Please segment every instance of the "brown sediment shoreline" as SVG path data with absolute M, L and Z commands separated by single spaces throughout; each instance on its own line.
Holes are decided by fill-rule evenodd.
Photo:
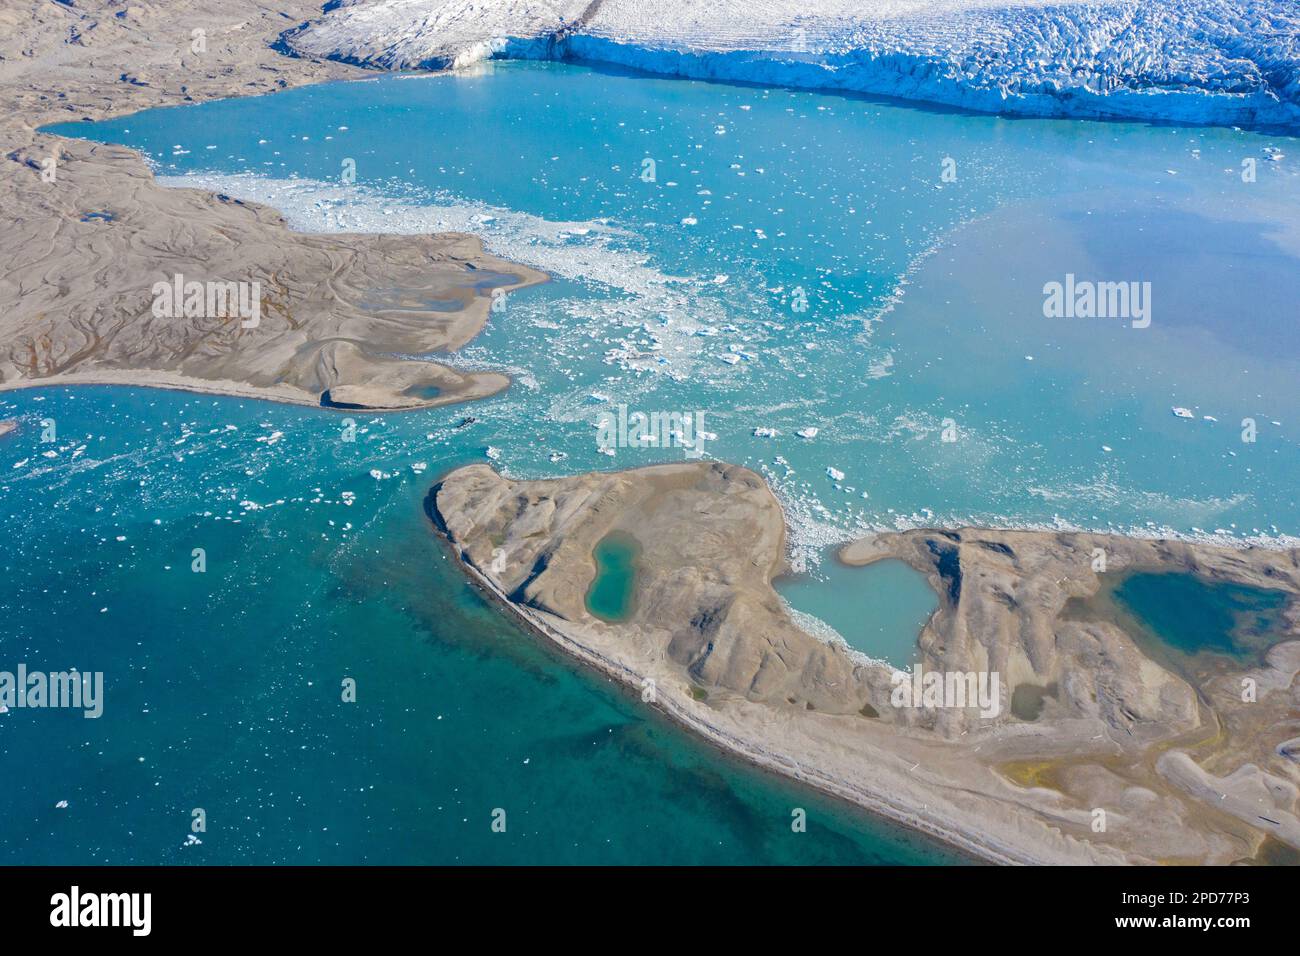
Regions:
M 37 128 L 57 121 L 100 119 L 153 107 L 260 94 L 307 83 L 367 75 L 349 66 L 280 55 L 271 48 L 282 31 L 320 13 L 319 3 L 200 0 L 130 6 L 88 0 L 74 7 L 33 1 L 0 15 L 0 154 L 8 168 L 0 183 L 0 342 L 0 392 L 39 385 L 118 384 L 170 388 L 348 410 L 387 411 L 430 407 L 494 395 L 509 384 L 503 373 L 461 370 L 429 360 L 396 357 L 454 351 L 478 334 L 488 319 L 492 295 L 544 282 L 544 273 L 485 254 L 477 238 L 462 234 L 401 236 L 295 233 L 272 208 L 203 191 L 160 187 L 138 153 L 130 149 L 43 134 Z M 155 315 L 155 283 L 236 284 L 255 291 L 259 315 L 255 324 L 228 309 L 186 317 Z M 480 286 L 485 272 L 504 279 L 495 289 Z M 461 303 L 454 311 L 432 307 L 451 298 Z M 202 51 L 196 51 L 195 31 L 203 31 Z
M 942 602 L 919 640 L 923 671 L 996 671 L 1004 677 L 999 714 L 982 717 L 978 708 L 891 707 L 892 667 L 866 664 L 798 629 L 769 585 L 783 560 L 784 525 L 779 505 L 757 474 L 724 464 L 683 464 L 531 482 L 508 481 L 484 465 L 457 469 L 434 488 L 429 510 L 473 579 L 532 629 L 578 659 L 635 688 L 654 680 L 658 709 L 722 748 L 997 863 L 1228 863 L 1255 859 L 1270 840 L 1295 847 L 1300 841 L 1294 762 L 1284 756 L 1287 721 L 1300 655 L 1295 613 L 1263 666 L 1246 674 L 1260 687 L 1257 702 L 1235 700 L 1235 683 L 1244 675 L 1226 671 L 1199 688 L 1145 658 L 1122 630 L 1105 622 L 1074 623 L 1059 616 L 1068 595 L 1099 586 L 1090 569 L 1094 546 L 1108 550 L 1114 572 L 1139 561 L 1248 582 L 1263 580 L 1300 597 L 1300 563 L 1295 552 L 1241 551 L 1178 542 L 1136 541 L 1111 536 L 959 529 L 883 535 L 845 548 L 847 564 L 897 556 L 928 575 Z M 637 607 L 627 621 L 604 623 L 590 616 L 582 603 L 593 574 L 590 551 L 605 533 L 634 528 L 642 548 Z M 1008 706 L 1015 687 L 1054 684 L 1055 694 L 1035 720 L 1016 718 Z M 955 596 L 951 580 L 959 567 L 962 585 Z

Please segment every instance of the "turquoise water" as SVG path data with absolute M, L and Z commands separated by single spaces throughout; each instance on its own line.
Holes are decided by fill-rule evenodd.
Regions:
M 514 382 L 506 393 L 472 406 L 366 417 L 357 443 L 342 442 L 338 413 L 124 389 L 42 390 L 0 396 L 0 416 L 20 415 L 23 430 L 0 441 L 0 532 L 12 546 L 0 584 L 0 661 L 105 671 L 105 717 L 19 710 L 0 716 L 0 773 L 27 782 L 0 795 L 0 859 L 13 862 L 870 862 L 950 859 L 931 845 L 724 758 L 664 724 L 637 702 L 546 651 L 477 599 L 428 532 L 422 501 L 438 472 L 492 455 L 513 475 L 540 477 L 682 459 L 681 449 L 596 448 L 594 421 L 617 403 L 647 412 L 703 412 L 709 454 L 761 470 L 784 501 L 796 571 L 860 529 L 960 522 L 1156 529 L 1278 538 L 1300 530 L 1294 486 L 1298 359 L 1292 329 L 1300 288 L 1300 191 L 1292 162 L 1260 162 L 1258 182 L 1240 182 L 1240 160 L 1280 141 L 1238 131 L 1004 119 L 913 109 L 849 97 L 637 77 L 554 64 L 501 64 L 464 77 L 384 78 L 148 113 L 64 130 L 142 148 L 173 181 L 275 203 L 297 227 L 330 230 L 473 230 L 499 253 L 548 269 L 556 281 L 515 293 L 455 364 L 509 370 Z M 1152 327 L 1043 318 L 1041 286 L 1064 275 L 1154 282 Z M 182 848 L 194 806 L 209 815 L 202 845 Z M 810 807 L 808 834 L 789 832 L 791 806 Z M 38 445 L 38 420 L 59 422 L 59 442 Z M 1240 441 L 1240 418 L 1258 418 L 1258 442 Z M 490 833 L 490 812 L 507 809 L 507 834 Z M 340 681 L 357 680 L 357 703 L 341 703 Z M 941 180 L 944 157 L 956 159 L 957 182 Z M 356 161 L 356 185 L 339 181 L 347 159 Z M 1173 404 L 1196 409 L 1192 422 L 1169 415 Z M 202 546 L 208 571 L 187 570 Z M 959 440 L 940 440 L 948 418 Z
M 635 560 L 640 547 L 631 535 L 615 532 L 606 536 L 599 541 L 593 551 L 593 559 L 596 565 L 596 575 L 587 594 L 587 606 L 591 613 L 604 620 L 613 622 L 626 619 L 633 609 L 636 584 Z
M 1114 599 L 1153 632 L 1168 647 L 1184 655 L 1215 654 L 1254 664 L 1262 661 L 1263 652 L 1284 633 L 1283 611 L 1288 601 L 1284 591 L 1255 588 L 1228 582 L 1208 581 L 1189 574 L 1177 573 L 1136 573 L 1125 578 L 1113 592 Z
M 797 610 L 813 616 L 828 625 L 851 647 L 872 659 L 883 660 L 900 668 L 910 668 L 915 659 L 920 630 L 938 605 L 935 593 L 922 575 L 901 561 L 890 558 L 859 568 L 849 567 L 832 558 L 823 561 L 814 572 L 778 580 L 777 589 L 784 599 Z
M 0 536 L 7 542 L 0 584 L 0 668 L 103 670 L 104 714 L 94 721 L 70 711 L 14 709 L 0 716 L 0 863 L 910 863 L 955 861 L 947 850 L 725 757 L 663 720 L 635 698 L 545 648 L 480 599 L 429 528 L 423 502 L 437 474 L 474 458 L 483 423 L 457 429 L 463 408 L 360 419 L 356 443 L 340 441 L 341 415 L 325 411 L 147 390 L 89 387 L 0 395 L 0 417 L 21 416 L 21 431 L 0 440 Z M 200 845 L 184 847 L 195 807 L 207 811 Z M 40 445 L 40 417 L 58 422 L 59 442 Z M 794 807 L 808 810 L 808 833 L 790 831 Z M 506 809 L 507 831 L 491 833 L 491 812 Z M 342 702 L 343 679 L 356 680 L 356 703 Z M 191 571 L 195 547 L 206 551 L 206 572 Z
M 680 459 L 682 452 L 621 448 L 614 459 L 598 454 L 591 423 L 617 403 L 642 412 L 703 411 L 712 455 L 762 470 L 787 503 L 796 556 L 805 560 L 857 529 L 939 523 L 1028 524 L 1276 538 L 1300 529 L 1292 478 L 1297 453 L 1300 271 L 1300 143 L 1239 131 L 975 116 L 887 105 L 860 98 L 633 76 L 558 64 L 506 63 L 466 76 L 388 77 L 148 113 L 64 129 L 141 148 L 175 181 L 272 201 L 303 229 L 471 230 L 500 252 L 546 268 L 558 281 L 512 296 L 458 363 L 511 370 L 515 387 L 477 409 L 493 420 L 492 443 L 516 473 L 543 476 Z M 1151 282 L 1152 325 L 1140 330 L 1121 320 L 1044 318 L 1042 287 L 1069 274 L 1095 281 Z M 1241 181 L 1242 159 L 1257 159 L 1257 181 Z M 1257 441 L 1240 440 L 1245 417 L 1256 420 Z M 346 160 L 355 161 L 356 185 L 339 181 Z M 1281 163 L 1262 158 L 1268 144 L 1289 154 Z M 942 180 L 943 159 L 955 160 L 956 182 Z M 1173 405 L 1194 409 L 1194 421 L 1173 417 Z M 941 441 L 950 418 L 957 441 Z

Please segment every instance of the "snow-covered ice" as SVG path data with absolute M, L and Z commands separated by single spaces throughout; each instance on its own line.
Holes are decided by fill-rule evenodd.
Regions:
M 491 57 L 561 58 L 618 64 L 666 74 L 873 93 L 987 111 L 1046 116 L 1120 117 L 1231 125 L 1300 125 L 1300 4 L 1293 0 L 769 0 L 419 0 L 340 0 L 324 17 L 284 36 L 290 50 L 391 69 L 464 67 Z

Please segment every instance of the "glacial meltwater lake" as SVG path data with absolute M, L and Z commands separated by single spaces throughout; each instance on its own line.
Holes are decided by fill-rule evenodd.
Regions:
M 513 294 L 453 365 L 508 370 L 512 387 L 483 403 L 358 418 L 358 441 L 341 442 L 341 413 L 138 389 L 43 389 L 0 395 L 0 417 L 20 417 L 21 430 L 0 440 L 0 531 L 8 545 L 0 590 L 3 661 L 105 672 L 104 717 L 28 709 L 0 715 L 1 802 L 3 862 L 853 863 L 954 861 L 945 848 L 724 757 L 662 721 L 634 698 L 546 649 L 477 597 L 429 530 L 422 504 L 437 474 L 492 454 L 509 476 L 544 477 L 681 460 L 682 449 L 597 449 L 595 420 L 610 409 L 703 413 L 708 455 L 760 470 L 786 507 L 793 567 L 812 576 L 786 599 L 843 630 L 829 580 L 860 580 L 866 602 L 874 576 L 821 561 L 829 546 L 870 529 L 957 524 L 1069 527 L 1285 542 L 1300 531 L 1296 475 L 1300 368 L 1300 141 L 1237 130 L 972 116 L 848 96 L 671 80 L 557 64 L 504 63 L 463 75 L 381 77 L 57 127 L 57 131 L 140 148 L 167 182 L 270 203 L 305 231 L 474 231 L 495 252 L 549 271 L 555 281 Z M 1044 317 L 1043 286 L 1067 279 L 1150 284 L 1150 321 Z M 207 813 L 201 843 L 186 845 L 193 809 Z M 808 809 L 808 833 L 791 833 L 791 808 Z M 492 809 L 507 809 L 507 834 L 490 832 Z M 357 703 L 340 702 L 342 678 L 357 680 Z M 924 621 L 919 594 L 896 620 Z M 57 442 L 40 444 L 41 419 L 57 422 Z M 193 549 L 205 550 L 207 573 L 190 572 Z M 890 632 L 892 655 L 916 639 Z
M 615 622 L 627 619 L 633 610 L 636 586 L 636 562 L 640 546 L 633 536 L 622 532 L 612 532 L 598 542 L 593 551 L 593 560 L 596 566 L 596 573 L 586 598 L 587 609 L 595 616 L 606 621 Z
M 938 605 L 936 593 L 921 574 L 900 560 L 887 558 L 859 568 L 846 566 L 831 556 L 822 561 L 815 571 L 780 579 L 775 584 L 784 601 L 795 609 L 796 620 L 801 613 L 814 616 L 807 629 L 819 632 L 817 621 L 830 627 L 835 637 L 866 658 L 883 661 L 901 669 L 910 669 L 917 655 L 917 639 L 922 628 Z
M 1287 629 L 1285 614 L 1289 600 L 1286 591 L 1248 586 L 1233 582 L 1209 580 L 1187 572 L 1155 572 L 1138 570 L 1124 575 L 1091 598 L 1076 602 L 1067 613 L 1113 620 L 1129 633 L 1148 656 L 1178 671 L 1195 670 L 1225 662 L 1244 669 L 1262 666 L 1268 650 Z

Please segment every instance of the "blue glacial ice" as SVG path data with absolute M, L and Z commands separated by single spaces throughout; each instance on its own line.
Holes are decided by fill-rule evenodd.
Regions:
M 1044 3 L 1036 0 L 519 0 L 341 0 L 323 18 L 285 34 L 288 50 L 388 69 L 465 68 L 493 57 L 560 58 L 625 66 L 662 74 L 869 93 L 981 111 L 1038 116 L 1110 118 L 1300 129 L 1300 3 L 1295 0 L 1123 0 Z

